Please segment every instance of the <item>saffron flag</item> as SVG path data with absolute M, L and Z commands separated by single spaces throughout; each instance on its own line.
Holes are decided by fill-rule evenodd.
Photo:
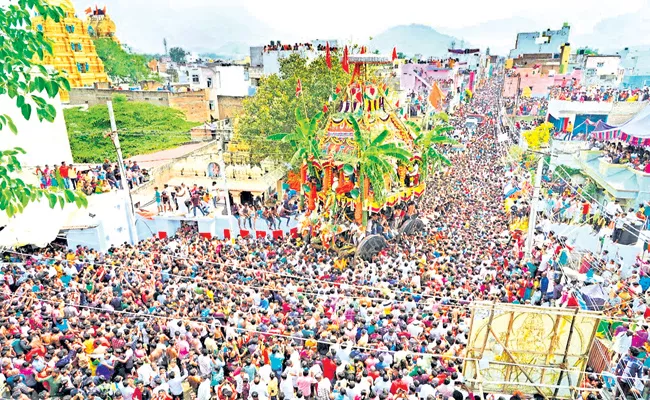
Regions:
M 106 15 L 107 8 L 105 7 L 107 6 L 104 6 L 103 11 L 103 15 Z
M 398 58 L 397 54 L 396 47 L 393 48 L 392 57 L 392 61 L 394 61 Z
M 92 13 L 92 9 L 91 7 L 87 7 L 89 8 L 85 9 L 85 13 L 87 14 L 91 14 Z
M 350 73 L 349 69 L 348 50 L 347 44 L 344 49 L 344 51 L 342 59 L 342 68 L 346 73 Z
M 436 109 L 440 109 L 442 105 L 442 100 L 444 95 L 442 91 L 439 87 L 437 83 L 438 82 L 434 82 L 429 97 L 429 101 L 432 107 Z
M 327 42 L 326 45 L 326 64 L 329 70 L 330 69 L 331 71 L 332 67 L 331 56 L 329 42 Z
M 298 79 L 296 89 L 296 97 L 299 97 L 302 92 L 302 88 L 301 81 L 302 80 Z

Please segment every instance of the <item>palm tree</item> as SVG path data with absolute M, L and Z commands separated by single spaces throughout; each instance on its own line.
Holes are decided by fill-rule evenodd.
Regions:
M 288 143 L 295 151 L 290 161 L 290 165 L 300 165 L 301 170 L 300 175 L 301 179 L 300 184 L 300 203 L 302 208 L 304 201 L 304 189 L 306 172 L 308 167 L 313 173 L 313 161 L 318 161 L 322 155 L 317 135 L 319 122 L 323 116 L 323 112 L 319 112 L 309 120 L 298 106 L 295 110 L 296 120 L 297 124 L 293 132 L 287 133 L 278 133 L 270 135 L 267 138 L 271 140 Z M 314 196 L 315 192 L 309 195 Z M 312 177 L 316 174 L 310 174 Z
M 384 143 L 389 135 L 389 131 L 385 130 L 372 139 L 369 135 L 365 135 L 361 133 L 357 120 L 351 115 L 348 120 L 354 131 L 354 136 L 357 147 L 356 155 L 348 156 L 335 155 L 339 160 L 344 161 L 356 166 L 358 173 L 358 181 L 359 200 L 356 207 L 363 207 L 362 216 L 362 225 L 366 227 L 367 221 L 367 211 L 365 204 L 367 194 L 366 189 L 371 185 L 374 195 L 374 201 L 381 202 L 385 199 L 387 192 L 384 177 L 388 175 L 394 176 L 396 170 L 389 160 L 395 160 L 408 163 L 411 157 L 410 152 L 397 146 L 395 143 Z
M 318 124 L 324 114 L 320 111 L 310 119 L 307 118 L 299 107 L 296 107 L 295 112 L 297 125 L 292 133 L 278 133 L 267 136 L 269 140 L 279 141 L 290 144 L 295 151 L 290 161 L 292 165 L 304 164 L 307 160 L 316 160 L 320 159 L 321 151 L 317 137 L 318 128 Z
M 441 144 L 455 144 L 457 141 L 446 136 L 445 133 L 455 130 L 452 126 L 435 125 L 431 131 L 422 132 L 421 128 L 416 124 L 411 121 L 404 121 L 417 135 L 414 142 L 420 153 L 422 160 L 422 165 L 420 169 L 421 180 L 424 181 L 427 177 L 430 170 L 439 168 L 442 165 L 451 165 L 450 160 L 445 157 L 435 146 Z

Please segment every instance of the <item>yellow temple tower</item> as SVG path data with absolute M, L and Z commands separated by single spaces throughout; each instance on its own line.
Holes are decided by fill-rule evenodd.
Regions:
M 32 19 L 32 28 L 43 33 L 52 43 L 53 55 L 45 55 L 43 64 L 51 66 L 67 75 L 71 87 L 80 87 L 91 86 L 95 83 L 108 83 L 109 80 L 101 60 L 97 55 L 96 50 L 85 23 L 75 16 L 75 11 L 71 0 L 46 0 L 49 4 L 61 7 L 65 13 L 65 17 L 57 23 L 50 19 L 44 20 L 43 16 L 37 16 Z M 68 92 L 61 92 L 61 98 L 64 102 L 68 100 Z
M 94 38 L 110 38 L 119 44 L 120 42 L 116 35 L 116 26 L 110 17 L 106 12 L 106 6 L 102 9 L 95 7 L 94 11 L 91 7 L 85 10 L 88 15 L 86 23 L 87 23 L 89 35 Z

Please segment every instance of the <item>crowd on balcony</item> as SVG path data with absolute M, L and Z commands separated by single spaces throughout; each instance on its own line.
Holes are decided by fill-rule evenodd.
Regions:
M 326 45 L 322 44 L 315 45 L 311 43 L 302 43 L 286 44 L 282 44 L 279 42 L 272 42 L 269 44 L 264 46 L 264 52 L 277 51 L 290 51 L 309 50 L 326 51 Z M 334 52 L 338 50 L 338 47 L 330 45 L 330 51 Z
M 591 149 L 602 150 L 604 153 L 603 160 L 611 164 L 624 165 L 629 167 L 646 173 L 650 173 L 650 150 L 646 147 L 634 146 L 621 142 L 594 142 Z
M 503 103 L 507 114 L 519 116 L 546 116 L 548 105 L 548 100 L 545 98 L 540 98 L 528 97 L 530 98 L 520 97 L 517 102 L 514 98 L 504 98 Z
M 551 88 L 549 96 L 551 99 L 577 101 L 582 102 L 586 101 L 609 102 L 623 102 L 646 101 L 650 100 L 650 88 L 636 89 L 624 89 L 602 88 L 592 88 L 569 86 L 555 86 Z
M 51 188 L 49 187 L 77 190 L 81 191 L 87 195 L 110 192 L 112 190 L 122 189 L 121 175 L 119 167 L 117 163 L 112 163 L 107 158 L 103 164 L 91 166 L 78 166 L 64 162 L 60 164 L 54 164 L 51 168 L 48 164 L 43 167 L 37 166 L 34 172 L 38 179 L 41 188 Z M 148 179 L 148 171 L 140 167 L 136 161 L 128 161 L 125 168 L 127 174 L 126 179 L 130 189 L 138 186 Z

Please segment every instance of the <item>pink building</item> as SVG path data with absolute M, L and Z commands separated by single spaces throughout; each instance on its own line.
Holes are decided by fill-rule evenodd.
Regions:
M 456 69 L 440 68 L 434 65 L 426 64 L 403 64 L 400 70 L 400 89 L 409 93 L 413 91 L 418 92 L 425 86 L 424 81 L 431 85 L 435 81 L 445 94 L 446 93 L 457 86 L 457 73 Z
M 509 76 L 505 78 L 503 93 L 503 97 L 515 97 L 518 88 L 523 91 L 526 87 L 531 88 L 531 97 L 547 97 L 550 91 L 550 87 L 555 86 L 570 85 L 573 80 L 579 83 L 582 76 L 582 71 L 576 70 L 569 74 L 550 76 L 539 73 L 539 69 L 529 68 L 518 68 L 513 71 L 513 76 Z

